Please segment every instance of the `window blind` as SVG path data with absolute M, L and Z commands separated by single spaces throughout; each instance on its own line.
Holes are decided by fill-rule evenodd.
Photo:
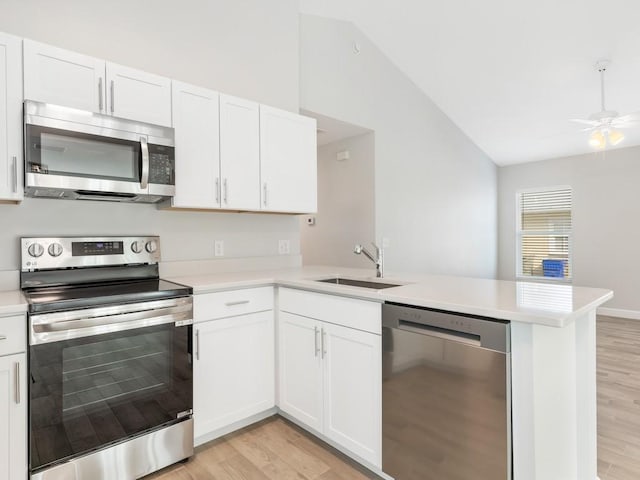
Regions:
M 554 278 L 571 278 L 572 191 L 570 187 L 558 187 L 549 189 L 518 193 L 519 223 L 517 232 L 519 252 L 519 276 Z

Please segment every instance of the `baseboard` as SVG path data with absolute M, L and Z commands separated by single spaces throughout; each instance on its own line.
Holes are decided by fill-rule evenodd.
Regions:
M 301 428 L 333 448 L 356 462 L 369 473 L 376 475 L 375 479 L 386 480 L 395 480 L 383 472 L 379 468 L 343 447 L 316 430 L 306 425 L 282 410 L 278 409 L 278 414 L 282 417 Z
M 277 407 L 272 407 L 270 409 L 239 421 L 227 426 L 208 433 L 195 438 L 194 441 L 195 446 L 198 446 L 218 438 L 251 425 L 272 416 L 277 414 L 279 411 Z
M 596 314 L 601 315 L 622 318 L 636 320 L 640 320 L 640 311 L 634 310 L 621 309 L 604 307 L 599 307 Z

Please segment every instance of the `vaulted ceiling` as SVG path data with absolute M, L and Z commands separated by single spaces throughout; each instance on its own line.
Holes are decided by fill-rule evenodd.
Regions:
M 351 21 L 365 34 L 482 149 L 499 165 L 504 165 L 584 153 L 595 151 L 588 144 L 588 133 L 580 132 L 582 127 L 567 120 L 576 117 L 584 118 L 600 110 L 599 76 L 593 67 L 597 60 L 608 57 L 612 62 L 606 73 L 607 107 L 623 114 L 640 111 L 640 0 L 448 0 L 444 1 L 426 0 L 300 0 L 302 13 Z M 640 122 L 624 131 L 626 138 L 617 148 L 640 144 Z

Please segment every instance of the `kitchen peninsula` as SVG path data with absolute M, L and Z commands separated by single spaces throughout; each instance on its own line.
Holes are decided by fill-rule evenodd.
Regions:
M 381 280 L 386 283 L 396 283 L 400 286 L 380 290 L 329 284 L 316 281 L 332 277 L 365 278 L 371 276 L 371 271 L 334 267 L 307 267 L 272 271 L 221 273 L 206 275 L 187 275 L 172 268 L 165 269 L 165 275 L 177 282 L 192 286 L 197 299 L 200 294 L 251 288 L 270 285 L 377 302 L 391 302 L 511 321 L 511 376 L 513 475 L 514 480 L 597 479 L 596 423 L 596 351 L 595 338 L 596 308 L 614 296 L 609 290 L 550 284 L 414 274 L 390 274 Z

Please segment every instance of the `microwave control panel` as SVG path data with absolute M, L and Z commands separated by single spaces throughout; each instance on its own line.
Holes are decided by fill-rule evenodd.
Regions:
M 175 147 L 164 146 L 155 144 L 149 144 L 149 183 L 153 184 L 168 185 L 175 185 Z

